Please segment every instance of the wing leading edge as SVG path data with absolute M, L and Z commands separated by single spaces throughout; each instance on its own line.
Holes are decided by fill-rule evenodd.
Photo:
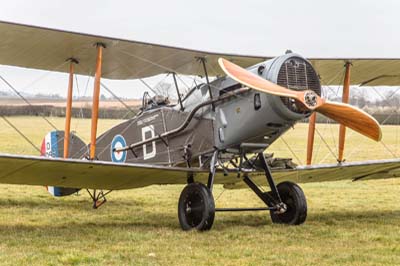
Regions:
M 71 187 L 98 189 L 110 189 L 114 190 L 135 188 L 158 184 L 186 184 L 188 172 L 187 168 L 139 164 L 121 164 L 109 162 L 94 161 L 54 159 L 36 156 L 28 156 L 0 154 L 0 183 L 9 184 L 41 185 L 46 186 Z M 396 177 L 400 176 L 400 158 L 391 160 L 371 161 L 352 163 L 299 167 L 292 170 L 274 170 L 273 174 L 277 183 L 286 180 L 302 183 L 332 181 L 348 179 L 358 180 Z M 223 184 L 228 188 L 238 188 L 244 185 L 236 176 L 236 171 L 225 175 L 220 171 L 215 178 L 215 184 Z M 206 183 L 208 175 L 206 171 L 196 168 L 190 170 L 195 176 L 196 181 L 200 181 Z M 261 184 L 265 183 L 265 177 L 262 172 L 252 172 L 248 174 Z

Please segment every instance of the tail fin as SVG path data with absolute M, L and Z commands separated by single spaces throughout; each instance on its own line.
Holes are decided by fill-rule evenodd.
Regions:
M 42 142 L 41 149 L 41 156 L 56 158 L 62 157 L 64 148 L 63 144 L 64 140 L 64 131 L 50 131 L 45 137 Z M 77 159 L 82 158 L 88 153 L 87 146 L 80 138 L 73 134 L 70 135 L 69 154 L 69 158 Z M 46 187 L 46 188 L 50 194 L 56 197 L 70 195 L 79 192 L 80 188 L 54 187 Z

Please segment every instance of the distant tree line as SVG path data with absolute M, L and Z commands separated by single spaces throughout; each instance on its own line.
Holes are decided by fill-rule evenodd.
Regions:
M 65 107 L 57 107 L 49 105 L 35 105 L 31 106 L 25 105 L 16 106 L 10 105 L 0 106 L 0 115 L 7 116 L 35 116 L 58 117 L 65 117 Z M 131 112 L 125 108 L 99 108 L 99 118 L 110 119 L 128 119 L 134 116 L 138 111 L 138 107 L 133 107 Z M 88 107 L 84 107 L 82 108 L 72 108 L 72 117 L 79 118 L 91 118 L 92 108 Z
M 375 88 L 365 88 L 351 87 L 350 104 L 358 107 L 364 110 L 373 116 L 378 122 L 386 124 L 400 125 L 400 93 L 397 93 L 400 88 Z M 0 115 L 11 116 L 38 116 L 61 117 L 65 117 L 65 107 L 58 107 L 50 105 L 36 105 L 32 106 L 22 105 L 0 105 Z M 127 119 L 133 117 L 135 114 L 122 107 L 99 108 L 99 117 L 110 119 Z M 323 87 L 323 97 L 333 101 L 342 102 L 342 93 L 341 89 L 335 90 Z M 90 106 L 72 109 L 72 116 L 76 118 L 90 118 L 92 110 Z M 156 89 L 156 91 L 173 98 L 173 93 L 169 84 L 160 83 Z M 317 122 L 322 123 L 335 123 L 321 115 L 317 115 Z M 38 94 L 36 98 L 49 98 L 49 95 L 42 95 Z M 139 110 L 139 106 L 131 107 L 136 114 Z M 0 96 L 9 96 L 9 93 L 0 92 Z M 60 96 L 54 94 L 51 99 L 59 99 Z M 105 100 L 106 98 L 103 94 L 101 99 Z
M 25 105 L 17 106 L 11 106 L 0 106 L 0 115 L 9 116 L 35 116 L 58 117 L 65 117 L 65 107 L 56 107 L 49 105 L 35 106 L 23 106 Z M 99 118 L 108 119 L 128 119 L 134 117 L 135 113 L 139 112 L 139 107 L 133 107 L 132 109 L 134 113 L 130 111 L 125 108 L 99 108 Z M 368 111 L 380 123 L 396 125 L 400 125 L 400 112 L 383 113 L 379 112 L 375 113 Z M 84 107 L 82 108 L 72 108 L 72 117 L 77 118 L 91 118 L 92 109 L 89 107 Z M 317 123 L 335 123 L 335 122 L 321 115 L 317 115 Z
M 360 108 L 367 108 L 371 109 L 376 108 L 380 108 L 381 110 L 385 110 L 396 109 L 400 108 L 400 88 L 392 87 L 382 87 L 378 88 L 372 87 L 351 87 L 350 92 L 350 96 L 349 100 L 350 104 L 356 106 Z M 342 102 L 342 91 L 340 90 L 335 91 L 324 88 L 323 90 L 324 96 L 328 98 L 333 101 Z

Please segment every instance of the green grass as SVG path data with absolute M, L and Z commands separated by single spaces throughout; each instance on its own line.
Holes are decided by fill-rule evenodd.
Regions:
M 181 186 L 155 186 L 133 190 L 112 192 L 108 198 L 109 202 L 97 210 L 91 209 L 89 198 L 83 191 L 77 196 L 53 198 L 41 187 L 0 185 L 0 265 L 400 265 L 400 180 L 389 179 L 363 182 L 335 182 L 306 184 L 302 185 L 308 200 L 309 211 L 306 223 L 300 226 L 285 226 L 271 224 L 268 213 L 263 212 L 249 213 L 217 213 L 213 229 L 208 232 L 182 232 L 179 227 L 176 208 Z M 221 186 L 217 186 L 214 192 L 217 207 L 244 206 L 261 206 L 260 202 L 253 193 L 247 190 L 224 191 Z M 357 149 L 349 160 L 388 158 L 393 156 L 381 145 L 359 139 L 352 133 L 346 151 L 350 152 Z M 35 154 L 35 150 L 1 121 L 0 126 L 0 152 Z M 36 143 L 40 143 L 43 136 L 50 129 L 40 118 L 10 118 L 14 123 Z M 284 139 L 297 153 L 301 161 L 305 159 L 306 125 L 298 125 L 295 130 L 288 133 Z M 397 127 L 384 127 L 384 143 L 392 152 L 397 150 Z M 78 126 L 74 120 L 73 127 L 87 142 L 89 126 L 89 120 L 80 120 Z M 331 162 L 335 159 L 320 146 L 316 135 L 316 147 L 320 147 L 316 155 L 316 161 Z M 279 156 L 292 156 L 282 141 L 278 141 L 270 148 Z M 100 132 L 119 121 L 114 120 L 101 120 Z M 318 125 L 319 130 L 328 136 L 329 129 L 324 129 L 325 125 Z M 51 120 L 60 128 L 64 127 L 61 119 Z M 333 127 L 335 136 L 338 128 Z M 327 142 L 334 141 L 327 137 Z

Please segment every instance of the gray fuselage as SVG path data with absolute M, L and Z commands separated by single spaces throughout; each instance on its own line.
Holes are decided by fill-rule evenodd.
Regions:
M 164 106 L 145 111 L 139 115 L 114 127 L 99 137 L 97 143 L 97 156 L 99 160 L 114 161 L 121 158 L 121 154 L 113 154 L 113 148 L 137 143 L 134 149 L 125 151 L 122 162 L 139 163 L 147 163 L 167 165 L 181 165 L 186 163 L 194 165 L 201 165 L 203 160 L 216 149 L 223 151 L 238 149 L 242 143 L 258 143 L 271 144 L 298 121 L 309 116 L 310 112 L 304 111 L 292 100 L 248 89 L 244 89 L 242 85 L 227 77 L 216 79 L 210 83 L 211 91 L 206 84 L 200 85 L 190 91 L 183 101 L 183 112 L 179 104 L 174 106 Z M 300 56 L 295 54 L 286 55 L 252 66 L 248 70 L 270 81 L 294 90 L 313 90 L 320 95 L 320 85 L 318 77 L 310 63 Z M 169 133 L 184 124 L 191 112 L 194 116 L 185 128 L 179 132 Z M 115 144 L 116 139 L 121 137 L 123 143 Z M 140 143 L 151 138 L 155 139 L 149 143 Z M 207 104 L 212 98 L 214 103 Z M 211 97 L 209 91 L 213 92 Z M 161 135 L 165 137 L 156 138 Z

